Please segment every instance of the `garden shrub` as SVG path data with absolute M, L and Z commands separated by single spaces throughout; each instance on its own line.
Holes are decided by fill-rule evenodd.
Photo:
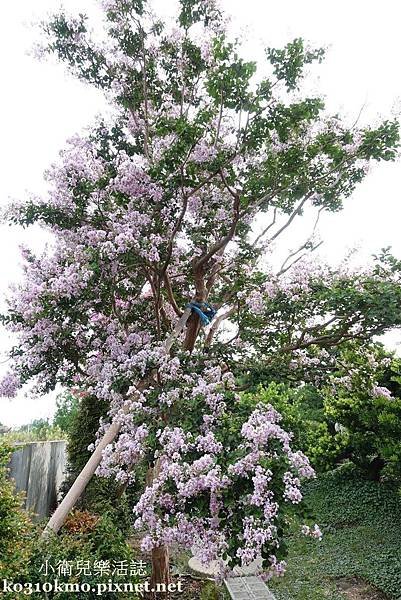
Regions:
M 88 600 L 98 598 L 95 584 L 106 583 L 111 580 L 115 583 L 136 583 L 140 581 L 138 574 L 138 563 L 133 549 L 126 540 L 124 535 L 114 523 L 113 517 L 109 514 L 95 515 L 86 511 L 75 511 L 68 518 L 59 536 L 52 534 L 46 539 L 37 538 L 30 560 L 29 571 L 26 581 L 35 584 L 52 583 L 56 577 L 60 583 L 78 584 L 89 584 L 92 591 L 79 591 L 78 597 L 82 600 Z M 138 597 L 135 593 L 107 591 L 104 596 L 111 600 Z M 70 600 L 72 595 L 70 591 L 52 591 L 47 594 L 47 599 Z M 34 593 L 32 597 L 43 598 L 42 593 Z
M 53 424 L 47 419 L 35 419 L 31 423 L 23 425 L 15 429 L 11 429 L 0 435 L 0 440 L 10 444 L 19 443 L 26 443 L 40 441 L 48 441 L 64 439 L 66 438 L 66 433 L 61 429 L 59 425 Z
M 80 398 L 78 394 L 68 391 L 59 395 L 56 400 L 56 411 L 53 420 L 53 426 L 58 427 L 69 436 L 71 428 L 74 422 L 75 417 L 78 412 L 80 404 Z
M 384 593 L 389 600 L 401 600 L 401 558 L 400 549 L 401 527 L 401 502 L 395 483 L 370 481 L 361 476 L 361 471 L 349 462 L 334 470 L 323 474 L 305 485 L 305 502 L 323 531 L 323 539 L 317 544 L 300 533 L 302 520 L 295 518 L 292 524 L 289 544 L 288 569 L 285 576 L 269 583 L 277 600 L 327 600 L 341 600 L 345 596 L 338 590 L 337 583 L 342 580 L 360 581 L 373 587 L 370 598 L 383 598 L 377 591 Z
M 244 405 L 255 405 L 259 402 L 273 405 L 282 415 L 284 428 L 293 433 L 293 447 L 302 450 L 308 457 L 318 473 L 327 471 L 348 460 L 355 464 L 367 478 L 378 480 L 382 476 L 399 481 L 401 473 L 401 361 L 386 353 L 380 344 L 366 346 L 352 343 L 342 348 L 339 364 L 345 365 L 333 373 L 329 383 L 319 388 L 308 383 L 295 388 L 282 383 L 271 383 L 264 387 L 260 387 L 253 393 L 243 394 L 241 401 Z
M 104 582 L 111 578 L 113 582 L 134 583 L 139 580 L 137 575 L 130 576 L 130 568 L 135 561 L 135 553 L 126 540 L 124 533 L 115 525 L 116 515 L 112 510 L 99 515 L 84 511 L 76 511 L 69 516 L 60 534 L 46 539 L 41 538 L 41 526 L 34 526 L 31 522 L 28 514 L 22 507 L 22 494 L 15 494 L 13 482 L 8 479 L 8 465 L 12 451 L 12 446 L 0 443 L 0 580 L 23 584 L 52 583 L 56 577 L 61 582 L 72 583 L 76 582 L 94 584 Z M 98 561 L 109 561 L 110 567 L 127 566 L 127 573 L 114 574 L 105 572 L 79 575 L 58 574 L 57 567 L 76 566 L 77 561 L 102 564 Z M 71 598 L 71 591 L 66 592 L 47 592 L 46 599 L 67 600 Z M 115 598 L 135 598 L 135 595 L 107 592 L 107 598 L 111 600 Z M 97 598 L 95 592 L 86 592 L 80 591 L 78 597 L 83 600 Z M 23 592 L 15 591 L 6 596 L 12 600 L 19 600 L 27 595 Z M 30 597 L 43 598 L 45 593 L 34 591 Z
M 324 403 L 324 413 L 327 420 L 335 421 L 341 425 L 348 458 L 362 470 L 368 478 L 378 480 L 382 474 L 393 479 L 399 479 L 401 475 L 401 399 L 400 395 L 401 369 L 401 360 L 393 359 L 388 355 L 383 358 L 384 352 L 382 346 L 376 345 L 368 349 L 351 346 L 343 353 L 345 368 L 339 371 L 333 379 L 331 387 L 325 390 Z
M 254 394 L 243 394 L 241 401 L 245 404 L 262 402 L 266 404 L 270 404 L 282 415 L 284 428 L 293 433 L 293 439 L 292 446 L 303 451 L 309 458 L 314 468 L 319 472 L 323 472 L 336 466 L 340 460 L 346 456 L 346 438 L 340 433 L 335 431 L 334 421 L 327 418 L 324 411 L 323 396 L 316 388 L 310 385 L 294 389 L 282 384 L 273 383 L 265 387 L 260 386 Z

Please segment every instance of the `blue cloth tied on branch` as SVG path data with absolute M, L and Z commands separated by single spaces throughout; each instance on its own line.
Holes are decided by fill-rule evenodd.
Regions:
M 187 306 L 199 316 L 203 326 L 209 325 L 212 320 L 217 312 L 211 305 L 206 302 L 190 302 Z

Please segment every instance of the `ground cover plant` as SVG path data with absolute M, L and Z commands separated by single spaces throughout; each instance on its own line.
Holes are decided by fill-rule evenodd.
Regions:
M 300 534 L 301 523 L 298 518 L 292 525 L 292 535 L 289 545 L 289 568 L 286 576 L 272 582 L 272 588 L 278 600 L 313 600 L 355 598 L 362 600 L 376 600 L 397 599 L 401 598 L 400 498 L 397 485 L 366 480 L 361 472 L 349 465 L 323 475 L 307 486 L 306 501 L 321 525 L 324 535 L 319 545 L 313 544 Z

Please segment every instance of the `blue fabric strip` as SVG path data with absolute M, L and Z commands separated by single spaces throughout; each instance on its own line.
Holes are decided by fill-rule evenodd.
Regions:
M 187 306 L 191 308 L 200 318 L 201 322 L 203 326 L 209 325 L 216 314 L 217 311 L 209 304 L 206 302 L 197 303 L 199 302 L 190 302 Z

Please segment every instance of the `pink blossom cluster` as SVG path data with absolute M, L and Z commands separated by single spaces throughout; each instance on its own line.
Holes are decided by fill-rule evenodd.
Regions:
M 105 476 L 109 477 L 112 475 L 118 482 L 123 483 L 131 482 L 135 480 L 135 471 L 131 468 L 140 462 L 144 458 L 145 442 L 149 432 L 147 425 L 142 425 L 131 429 L 130 433 L 122 433 L 118 438 L 116 442 L 107 446 L 103 452 L 103 456 L 102 461 L 96 472 L 97 476 Z
M 393 399 L 392 393 L 391 392 L 387 387 L 383 386 L 374 385 L 372 388 L 371 392 L 372 396 L 376 398 L 380 398 Z
M 330 383 L 332 393 L 336 396 L 344 389 L 349 393 L 353 393 L 361 397 L 374 398 L 390 400 L 394 400 L 391 390 L 388 387 L 378 384 L 377 377 L 385 372 L 391 364 L 393 358 L 388 355 L 381 356 L 381 353 L 376 353 L 368 347 L 360 347 L 355 350 L 354 356 L 352 362 L 348 362 L 346 356 L 342 361 L 341 365 L 342 369 L 337 375 L 331 377 Z
M 191 154 L 191 160 L 197 163 L 202 163 L 213 160 L 217 155 L 217 150 L 213 144 L 209 143 L 205 140 L 202 140 L 194 149 Z
M 15 397 L 18 391 L 21 386 L 21 382 L 14 372 L 8 372 L 0 381 L 0 397 L 6 397 L 11 398 Z
M 296 504 L 303 498 L 300 489 L 302 479 L 313 477 L 314 473 L 307 458 L 300 452 L 293 452 L 290 445 L 291 436 L 280 427 L 281 416 L 271 405 L 259 405 L 242 426 L 238 445 L 234 449 L 223 444 L 222 417 L 228 409 L 227 399 L 234 384 L 233 375 L 210 362 L 205 365 L 201 374 L 197 373 L 195 360 L 161 355 L 152 358 L 168 390 L 138 392 L 134 385 L 127 393 L 133 395 L 131 409 L 128 413 L 121 411 L 121 399 L 115 397 L 111 417 L 120 420 L 122 428 L 119 438 L 105 449 L 98 474 L 125 482 L 133 482 L 137 465 L 146 454 L 155 456 L 152 483 L 146 487 L 134 510 L 137 517 L 135 527 L 145 533 L 141 547 L 148 551 L 161 544 L 179 543 L 191 549 L 202 562 L 219 561 L 222 573 L 239 563 L 245 565 L 257 558 L 265 547 L 271 548 L 271 557 L 265 567 L 265 578 L 282 574 L 286 564 L 274 560 L 274 551 L 280 544 L 276 525 L 283 499 L 277 489 L 284 489 L 284 499 Z M 179 406 L 183 395 L 203 404 L 200 432 L 185 428 L 181 425 L 166 425 L 156 430 L 157 422 L 152 407 L 161 401 L 174 410 L 174 405 Z M 231 524 L 235 519 L 239 520 L 241 531 L 237 552 L 228 566 L 222 559 L 231 536 Z M 236 500 L 237 509 L 230 508 L 229 497 L 245 486 L 246 492 Z M 189 507 L 201 501 L 209 508 L 193 516 Z M 99 363 L 99 369 L 106 368 L 106 373 L 115 371 L 115 367 L 108 368 L 103 359 Z M 98 371 L 93 379 L 101 380 L 102 376 Z M 222 518 L 228 510 L 231 517 L 227 520 Z M 286 468 L 280 472 L 282 460 L 286 462 Z M 120 353 L 119 344 L 115 348 L 118 357 Z
M 281 417 L 273 407 L 260 405 L 250 416 L 242 428 L 239 447 L 242 456 L 230 461 L 231 451 L 219 441 L 219 423 L 217 417 L 206 433 L 197 436 L 179 427 L 166 427 L 157 433 L 158 449 L 152 484 L 147 487 L 134 509 L 137 519 L 134 527 L 146 532 L 142 546 L 147 551 L 158 545 L 176 542 L 188 547 L 204 564 L 214 560 L 220 562 L 222 570 L 232 568 L 237 562 L 245 566 L 259 556 L 265 547 L 272 548 L 271 560 L 266 566 L 266 577 L 282 574 L 286 564 L 274 560 L 274 549 L 280 545 L 276 523 L 280 510 L 280 498 L 277 494 L 275 469 L 263 466 L 267 459 L 271 464 L 285 460 L 288 468 L 280 476 L 285 490 L 284 497 L 292 503 L 298 503 L 302 497 L 300 490 L 301 479 L 313 477 L 314 473 L 306 457 L 300 452 L 292 452 L 290 445 L 291 436 L 278 425 Z M 230 521 L 239 518 L 242 527 L 236 555 L 229 564 L 224 565 L 222 558 L 231 535 Z M 205 403 L 210 402 L 210 384 L 222 379 L 220 368 L 212 368 L 206 375 L 207 382 L 195 387 L 197 397 L 203 394 Z M 239 516 L 232 514 L 228 522 L 222 518 L 226 511 L 231 511 L 226 499 L 244 485 L 250 491 L 238 500 Z M 192 517 L 188 506 L 202 498 L 206 499 L 209 509 Z
M 301 531 L 303 535 L 317 539 L 320 541 L 322 539 L 323 535 L 318 525 L 316 524 L 312 527 L 311 527 L 307 525 L 302 525 L 301 527 Z

